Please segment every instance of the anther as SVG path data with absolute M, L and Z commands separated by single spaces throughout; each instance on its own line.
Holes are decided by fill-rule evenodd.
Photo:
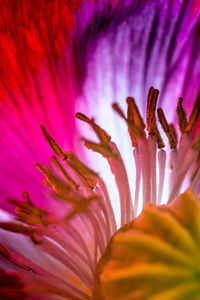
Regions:
M 147 125 L 147 129 L 150 135 L 155 134 L 155 130 L 156 122 L 155 113 L 157 101 L 158 96 L 159 92 L 159 91 L 151 87 L 149 91 L 149 92 L 147 100 L 147 120 L 146 118 Z
M 171 149 L 176 149 L 177 147 L 178 141 L 176 129 L 175 130 L 174 124 L 170 123 L 172 124 L 169 124 L 169 140 Z
M 47 171 L 46 170 L 40 163 L 36 163 L 36 168 L 47 177 L 48 177 Z
M 54 189 L 58 196 L 67 201 L 69 192 L 73 192 L 71 187 L 64 181 L 62 180 L 58 177 L 50 170 L 49 169 L 47 170 L 39 163 L 37 163 L 36 166 L 39 171 L 43 173 L 46 177 L 46 178 L 50 184 L 50 187 Z
M 30 206 L 34 206 L 27 191 L 24 191 L 23 194 L 24 199 L 25 199 Z
M 44 126 L 41 125 L 40 127 L 46 140 L 51 148 L 54 152 L 56 154 L 63 160 L 66 160 L 67 159 L 67 155 L 64 153 L 60 147 L 50 135 L 49 135 Z
M 90 169 L 84 164 L 72 153 L 68 152 L 68 159 L 67 163 L 74 171 L 85 187 L 90 190 L 93 190 L 96 185 L 98 174 Z
M 134 99 L 132 97 L 128 97 L 126 100 L 128 107 L 127 112 L 127 116 L 128 120 L 133 118 L 134 122 L 138 128 L 142 130 L 145 129 L 146 126 L 141 115 L 137 106 Z
M 118 103 L 114 103 L 113 102 L 112 107 L 115 111 L 115 113 L 116 111 L 118 115 L 122 118 L 127 121 L 127 120 L 122 110 L 119 106 Z
M 159 121 L 164 131 L 168 138 L 171 150 L 172 149 L 176 149 L 177 145 L 177 137 L 175 129 L 173 125 L 174 124 L 171 124 L 169 125 L 165 117 L 163 110 L 160 108 L 157 109 L 157 110 Z
M 149 91 L 148 97 L 147 100 L 147 118 L 146 116 L 147 124 L 147 130 L 150 136 L 151 135 L 155 135 L 155 136 L 157 140 L 158 148 L 164 148 L 165 146 L 158 129 L 156 122 L 155 110 L 156 110 L 157 99 L 158 97 L 159 91 L 151 87 Z
M 78 118 L 78 119 L 87 123 L 92 127 L 99 139 L 101 144 L 104 146 L 107 146 L 111 139 L 111 137 L 107 134 L 105 130 L 104 130 L 98 125 L 94 122 L 94 119 L 89 119 L 88 117 L 81 113 L 76 113 L 76 118 Z
M 79 185 L 72 179 L 63 167 L 55 156 L 54 155 L 51 159 L 52 163 L 54 164 L 57 169 L 64 177 L 73 189 L 78 189 Z
M 200 91 L 199 91 L 191 113 L 189 119 L 188 123 L 185 129 L 185 132 L 189 134 L 191 133 L 195 124 L 195 122 L 196 122 L 200 112 Z
M 180 97 L 178 100 L 177 108 L 176 110 L 177 114 L 178 122 L 179 127 L 182 134 L 185 132 L 185 129 L 187 125 L 187 120 L 186 113 L 182 105 L 183 100 L 184 99 Z
M 123 112 L 117 103 L 113 103 L 112 107 L 118 114 L 121 117 L 125 120 L 128 126 L 128 129 L 130 137 L 132 142 L 132 146 L 135 147 L 137 144 L 137 138 L 143 138 L 144 135 L 143 130 L 145 127 L 144 123 L 137 107 L 135 103 L 133 98 L 129 97 L 127 99 L 128 108 L 127 111 L 127 119 L 125 116 Z

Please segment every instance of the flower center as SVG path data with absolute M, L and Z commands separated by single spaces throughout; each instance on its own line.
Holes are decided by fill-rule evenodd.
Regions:
M 191 188 L 167 205 L 163 205 L 158 207 L 153 204 L 147 204 L 140 215 L 133 221 L 121 228 L 112 238 L 104 254 L 97 265 L 95 276 L 94 295 L 95 300 L 129 299 L 140 300 L 146 299 L 153 300 L 170 300 L 199 299 L 200 295 L 200 260 L 199 256 L 200 244 L 200 228 L 199 224 L 200 214 L 200 200 Z

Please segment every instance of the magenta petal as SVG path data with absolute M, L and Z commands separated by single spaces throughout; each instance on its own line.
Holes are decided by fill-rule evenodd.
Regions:
M 45 163 L 53 153 L 47 144 L 40 128 L 40 124 L 44 125 L 61 146 L 65 149 L 74 149 L 74 137 L 76 133 L 74 121 L 74 104 L 76 91 L 73 78 L 65 68 L 68 61 L 66 49 L 66 53 L 54 68 L 53 75 L 45 63 L 41 65 L 40 70 L 35 73 L 29 72 L 29 86 L 20 86 L 20 91 L 14 92 L 11 87 L 6 89 L 3 99 L 0 104 L 0 120 L 1 154 L 0 158 L 1 170 L 0 176 L 1 186 L 1 208 L 9 208 L 3 199 L 6 197 L 13 198 L 20 198 L 23 190 L 29 191 L 35 202 L 40 203 L 43 207 L 43 204 L 46 200 L 42 192 L 44 189 L 42 182 L 42 178 L 35 166 L 37 162 Z

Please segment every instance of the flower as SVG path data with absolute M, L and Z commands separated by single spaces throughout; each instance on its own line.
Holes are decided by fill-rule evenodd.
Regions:
M 0 35 L 1 59 L 1 155 L 1 207 L 12 212 L 13 205 L 17 207 L 15 218 L 2 214 L 1 227 L 0 261 L 2 287 L 0 296 L 4 299 L 43 298 L 91 299 L 94 289 L 94 297 L 109 297 L 113 287 L 104 278 L 113 278 L 113 272 L 109 267 L 113 260 L 119 225 L 123 227 L 135 218 L 133 225 L 141 220 L 150 206 L 146 206 L 140 216 L 136 218 L 146 203 L 152 202 L 156 205 L 166 202 L 179 203 L 180 197 L 176 198 L 188 185 L 199 193 L 199 135 L 195 135 L 194 124 L 198 129 L 199 93 L 188 120 L 184 108 L 190 108 L 191 99 L 198 90 L 199 64 L 199 1 L 107 1 L 67 1 L 60 0 L 46 1 L 1 1 L 1 31 Z M 115 179 L 119 195 L 120 209 L 116 206 L 118 194 L 111 191 L 111 175 L 103 181 L 96 171 L 84 164 L 71 152 L 66 153 L 63 149 L 75 150 L 84 161 L 85 154 L 76 142 L 79 131 L 84 132 L 84 142 L 86 147 L 102 154 L 107 160 Z M 122 106 L 127 95 L 136 95 L 138 108 L 133 98 L 127 98 L 128 112 L 126 117 L 118 104 L 114 103 L 113 107 L 128 128 L 132 144 L 128 147 L 122 122 L 116 131 L 109 109 L 111 100 L 120 99 Z M 86 114 L 78 113 L 77 118 L 89 124 L 99 137 L 99 143 L 88 140 L 89 132 L 81 122 L 76 124 L 73 116 L 77 108 Z M 144 97 L 148 87 L 154 85 L 160 89 L 160 97 L 154 87 L 149 90 L 147 105 L 147 132 L 139 110 L 145 113 Z M 170 123 L 174 119 L 175 101 L 180 95 L 185 97 L 178 100 L 177 114 L 180 133 L 176 135 L 176 122 Z M 132 160 L 132 146 L 135 161 L 136 173 L 131 177 L 132 169 L 126 174 L 126 167 Z M 158 119 L 167 137 L 163 139 L 156 121 L 156 104 L 159 98 Z M 105 128 L 105 122 L 109 124 L 109 132 L 119 146 L 119 150 L 110 137 L 98 124 Z M 182 197 L 190 198 L 186 202 L 187 206 L 196 196 L 189 190 Z M 38 172 L 33 166 L 38 161 L 37 167 L 43 175 L 46 188 L 42 185 Z M 52 157 L 52 166 L 49 162 L 50 147 L 58 157 Z M 163 209 L 152 206 L 156 210 L 158 219 Z M 99 160 L 94 157 L 91 164 L 96 167 Z M 87 116 L 95 113 L 97 122 Z M 169 144 L 170 154 L 162 148 Z M 22 190 L 28 190 L 20 198 Z M 169 180 L 170 192 L 166 189 Z M 120 211 L 120 221 L 116 213 Z M 110 247 L 114 249 L 113 253 L 109 252 Z M 104 264 L 105 257 L 110 259 Z M 189 178 L 190 165 L 192 169 Z
M 116 145 L 108 134 L 91 119 L 81 113 L 77 113 L 76 117 L 82 121 L 88 123 L 96 133 L 100 143 L 94 142 L 84 138 L 84 143 L 87 148 L 99 153 L 105 157 L 115 178 L 120 198 L 121 229 L 117 232 L 116 219 L 106 185 L 99 175 L 84 164 L 72 152 L 64 152 L 42 125 L 41 127 L 44 137 L 55 154 L 52 158 L 54 169 L 49 166 L 45 167 L 38 163 L 37 168 L 45 175 L 44 182 L 52 192 L 52 198 L 56 201 L 62 201 L 62 216 L 56 211 L 51 212 L 40 208 L 33 203 L 26 191 L 23 195 L 27 203 L 11 199 L 7 200 L 16 206 L 16 220 L 0 222 L 1 230 L 10 232 L 10 236 L 6 242 L 7 247 L 1 243 L 0 252 L 1 256 L 12 265 L 11 271 L 2 271 L 3 283 L 3 289 L 0 295 L 6 299 L 23 299 L 32 297 L 36 299 L 41 296 L 54 297 L 59 296 L 66 299 L 122 299 L 129 299 L 130 294 L 133 299 L 143 299 L 150 296 L 158 298 L 162 296 L 172 300 L 175 295 L 183 295 L 181 289 L 187 279 L 192 283 L 186 287 L 187 296 L 199 293 L 197 286 L 198 266 L 198 223 L 200 205 L 198 197 L 191 189 L 198 190 L 200 181 L 200 171 L 198 157 L 200 144 L 199 136 L 192 142 L 191 133 L 200 112 L 200 95 L 198 95 L 188 120 L 180 97 L 177 107 L 177 115 L 179 123 L 181 138 L 178 138 L 173 124 L 169 125 L 161 108 L 157 109 L 159 121 L 168 138 L 171 149 L 170 157 L 172 181 L 169 188 L 168 205 L 155 207 L 162 202 L 163 185 L 166 172 L 166 153 L 163 149 L 165 145 L 158 129 L 155 112 L 158 95 L 158 90 L 150 88 L 147 101 L 147 129 L 133 98 L 127 98 L 127 117 L 116 103 L 112 104 L 115 111 L 124 119 L 127 124 L 134 151 L 134 155 L 137 172 L 135 184 L 135 196 L 132 201 L 127 175 L 121 155 Z M 23 252 L 24 243 L 15 247 L 12 238 L 16 238 L 16 234 L 22 234 L 30 238 L 28 245 L 29 253 Z M 193 169 L 193 173 L 189 183 L 190 189 L 177 198 L 184 179 L 191 165 Z M 137 217 L 140 190 L 142 193 L 142 213 Z M 157 189 L 156 168 L 157 160 L 160 177 Z M 160 277 L 161 284 L 157 289 L 156 284 Z M 13 282 L 13 289 L 9 288 L 9 282 Z M 175 264 L 173 269 L 171 263 Z

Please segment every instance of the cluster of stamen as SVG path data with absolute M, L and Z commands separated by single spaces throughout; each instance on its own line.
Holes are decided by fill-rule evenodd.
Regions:
M 37 266 L 24 257 L 15 259 L 2 244 L 0 248 L 0 254 L 5 258 L 19 267 L 26 270 L 28 274 L 22 276 L 26 284 L 31 277 L 30 270 L 37 275 L 31 289 L 25 291 L 31 294 L 39 279 L 42 283 L 41 294 L 57 294 L 70 299 L 91 299 L 94 272 L 97 262 L 105 250 L 110 239 L 117 229 L 116 221 L 111 200 L 106 185 L 101 177 L 82 162 L 72 153 L 63 151 L 42 125 L 42 131 L 46 140 L 53 151 L 58 157 L 53 156 L 51 160 L 55 168 L 45 167 L 38 163 L 37 167 L 45 176 L 44 182 L 53 192 L 54 198 L 66 208 L 61 217 L 45 210 L 36 207 L 30 199 L 28 193 L 24 193 L 25 202 L 9 199 L 9 201 L 17 207 L 16 211 L 17 217 L 15 222 L 0 222 L 0 228 L 16 233 L 28 235 L 41 251 L 49 255 L 66 267 L 68 271 L 65 279 L 61 279 L 58 274 L 53 274 L 49 271 Z M 87 148 L 99 153 L 105 157 L 115 178 L 117 189 L 119 194 L 121 215 L 121 226 L 125 225 L 138 215 L 139 209 L 139 195 L 142 191 L 143 206 L 149 202 L 161 204 L 165 177 L 166 159 L 165 144 L 160 134 L 156 120 L 156 107 L 159 91 L 151 87 L 147 99 L 147 129 L 133 98 L 127 98 L 127 117 L 116 102 L 112 108 L 126 121 L 132 144 L 136 170 L 135 193 L 133 197 L 131 195 L 127 173 L 120 153 L 115 143 L 111 141 L 111 137 L 91 119 L 81 113 L 77 113 L 76 117 L 90 125 L 99 139 L 99 144 L 84 138 L 84 144 Z M 193 143 L 190 136 L 200 110 L 200 95 L 199 93 L 188 121 L 182 104 L 183 98 L 179 99 L 177 109 L 178 122 L 181 134 L 180 142 L 173 124 L 169 125 L 162 109 L 158 108 L 157 112 L 159 121 L 169 141 L 171 150 L 170 159 L 172 167 L 171 174 L 172 181 L 168 201 L 173 200 L 179 192 L 184 178 L 188 171 L 190 165 L 194 165 L 195 169 L 190 186 L 195 190 L 198 186 L 200 179 L 200 173 L 198 156 L 200 144 L 200 133 Z M 157 184 L 157 161 L 159 169 L 159 181 Z M 45 274 L 45 279 L 40 278 Z

